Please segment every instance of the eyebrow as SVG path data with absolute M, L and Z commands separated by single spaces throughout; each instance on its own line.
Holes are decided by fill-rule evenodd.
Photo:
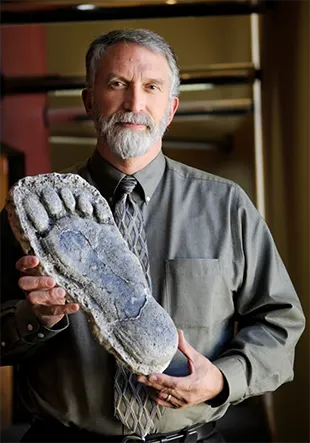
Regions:
M 113 73 L 113 72 L 109 74 L 107 80 L 109 81 L 115 78 L 117 78 L 127 83 L 129 81 L 126 78 L 116 73 Z
M 110 81 L 116 78 L 126 83 L 130 83 L 130 81 L 121 75 L 113 72 L 109 74 L 107 80 Z M 161 85 L 162 87 L 165 83 L 163 79 L 150 79 L 149 78 L 148 83 L 155 83 Z
M 151 79 L 150 78 L 149 83 L 154 83 L 158 84 L 162 86 L 165 84 L 164 80 L 160 79 Z

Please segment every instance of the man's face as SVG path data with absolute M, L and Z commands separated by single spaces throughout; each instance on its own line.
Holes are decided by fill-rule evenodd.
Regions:
M 83 95 L 84 101 L 88 114 L 94 121 L 99 138 L 104 142 L 113 153 L 123 158 L 130 158 L 143 155 L 154 146 L 160 149 L 162 137 L 176 110 L 178 102 L 177 98 L 169 98 L 169 94 L 171 83 L 168 64 L 165 58 L 161 54 L 156 54 L 137 44 L 119 43 L 108 48 L 107 53 L 102 57 L 97 70 L 93 88 L 87 92 L 88 96 Z

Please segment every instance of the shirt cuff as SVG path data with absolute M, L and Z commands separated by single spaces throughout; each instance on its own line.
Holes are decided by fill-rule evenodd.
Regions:
M 230 403 L 238 403 L 245 399 L 246 395 L 247 385 L 245 369 L 242 360 L 237 357 L 231 356 L 226 356 L 218 359 L 212 363 L 220 369 L 223 374 L 227 384 L 227 389 L 228 389 L 226 401 Z M 217 397 L 214 399 L 212 400 L 217 400 Z M 216 406 L 220 406 L 217 403 Z M 213 406 L 213 404 L 210 405 Z
M 34 345 L 45 341 L 56 335 L 61 332 L 69 326 L 69 321 L 67 316 L 65 316 L 52 328 L 48 328 L 41 324 L 30 307 L 26 301 L 22 301 L 17 305 L 15 313 L 17 330 L 20 336 L 21 341 L 28 344 Z
M 227 402 L 229 395 L 229 386 L 226 378 L 223 373 L 222 373 L 224 380 L 224 386 L 221 392 L 215 397 L 207 401 L 206 403 L 212 407 L 217 407 L 221 406 Z

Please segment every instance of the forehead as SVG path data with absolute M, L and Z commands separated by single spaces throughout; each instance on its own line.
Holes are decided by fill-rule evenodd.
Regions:
M 162 54 L 158 54 L 140 45 L 133 43 L 128 43 L 124 42 L 110 46 L 100 60 L 97 71 L 97 75 L 108 75 L 112 73 L 129 76 L 130 77 L 138 75 L 143 77 L 158 78 L 168 82 L 169 77 L 169 68 L 167 60 Z

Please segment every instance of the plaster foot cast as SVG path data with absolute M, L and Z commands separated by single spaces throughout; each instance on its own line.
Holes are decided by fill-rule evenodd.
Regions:
M 53 276 L 58 285 L 66 289 L 70 301 L 78 302 L 88 316 L 93 336 L 109 351 L 134 373 L 148 374 L 165 370 L 177 350 L 178 341 L 176 328 L 168 313 L 155 301 L 150 292 L 139 260 L 130 250 L 115 224 L 108 204 L 98 191 L 79 176 L 74 174 L 58 174 L 54 173 L 23 178 L 10 191 L 7 206 L 11 227 L 25 252 L 36 255 L 41 263 L 40 274 Z

